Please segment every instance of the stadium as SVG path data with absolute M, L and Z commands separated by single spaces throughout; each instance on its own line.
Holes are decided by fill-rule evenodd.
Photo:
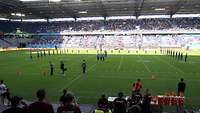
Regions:
M 0 97 L 0 112 L 5 113 L 198 113 L 200 109 L 200 92 L 198 88 L 200 87 L 200 19 L 200 0 L 0 0 Z

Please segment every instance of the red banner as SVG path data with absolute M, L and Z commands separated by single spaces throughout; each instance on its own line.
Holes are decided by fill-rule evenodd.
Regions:
M 153 104 L 152 102 L 152 104 L 164 105 L 171 106 L 183 106 L 185 101 L 185 97 L 177 96 L 153 96 L 152 99 Z

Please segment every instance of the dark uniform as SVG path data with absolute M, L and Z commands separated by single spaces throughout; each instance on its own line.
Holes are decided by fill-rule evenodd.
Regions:
M 64 74 L 66 70 L 64 63 L 61 61 L 60 67 L 62 74 Z
M 53 49 L 53 54 L 54 56 L 55 52 Z
M 102 61 L 106 60 L 105 59 L 105 55 L 104 54 L 100 55 L 102 56 Z
M 48 50 L 48 54 L 50 57 L 50 50 Z
M 142 109 L 143 107 L 143 113 L 151 113 L 150 109 L 151 103 L 151 96 L 149 92 L 148 93 L 148 89 L 147 89 L 145 94 L 143 98 Z
M 30 53 L 30 59 L 33 59 L 32 53 Z
M 97 57 L 97 61 L 99 61 L 100 57 L 99 52 L 96 57 Z
M 44 49 L 44 56 L 46 56 L 46 53 Z
M 100 56 L 100 61 L 104 60 L 103 59 L 102 54 L 98 55 Z
M 186 84 L 184 81 L 184 79 L 180 79 L 182 80 L 178 83 L 178 93 L 179 97 L 181 94 L 184 95 Z
M 187 62 L 187 53 L 185 56 L 185 62 Z
M 81 66 L 82 66 L 82 71 L 84 75 L 86 72 L 86 63 L 84 59 L 83 62 Z
M 53 75 L 54 71 L 54 66 L 51 62 L 50 64 L 50 75 Z
M 123 98 L 121 97 L 123 96 L 120 96 L 114 100 L 113 105 L 114 109 L 113 107 L 114 111 L 113 113 L 126 113 L 127 103 L 127 101 Z
M 41 58 L 43 55 L 42 50 L 40 53 Z
M 181 53 L 180 60 L 183 60 L 183 53 Z
M 104 51 L 105 57 L 107 57 L 107 51 L 106 50 Z
M 39 52 L 37 50 L 37 58 L 41 57 L 40 56 Z
M 180 51 L 178 54 L 178 60 L 180 60 Z

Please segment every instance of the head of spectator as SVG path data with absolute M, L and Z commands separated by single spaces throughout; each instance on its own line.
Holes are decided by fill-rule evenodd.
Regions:
M 101 98 L 105 99 L 106 97 L 104 93 L 103 95 L 102 93 Z
M 39 89 L 36 94 L 39 101 L 43 101 L 45 99 L 46 95 L 46 93 L 44 89 Z
M 179 80 L 182 82 L 185 80 L 182 78 Z
M 118 95 L 119 98 L 123 98 L 123 92 L 119 92 Z
M 108 100 L 105 95 L 106 94 L 102 94 L 101 97 L 98 102 L 98 107 L 101 109 L 107 110 L 108 108 Z
M 63 105 L 67 105 L 72 104 L 72 103 L 74 100 L 74 96 L 73 95 L 69 93 L 68 95 L 67 93 L 67 95 L 63 97 L 62 101 Z
M 67 91 L 65 88 L 63 91 L 63 95 L 66 95 Z
M 57 113 L 69 113 L 67 112 L 72 113 L 81 113 L 81 111 L 78 105 L 77 103 L 76 105 L 75 98 L 71 93 L 67 93 L 63 98 L 62 101 L 63 105 L 59 107 L 58 106 Z
M 4 82 L 4 80 L 2 80 L 1 79 L 0 84 L 3 84 Z
M 67 94 L 67 90 L 65 89 L 63 90 L 63 94 L 60 98 L 59 100 L 62 104 L 63 99 L 66 95 Z

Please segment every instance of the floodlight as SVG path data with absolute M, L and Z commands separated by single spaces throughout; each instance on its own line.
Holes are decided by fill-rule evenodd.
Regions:
M 192 17 L 190 18 L 195 17 L 200 17 L 200 14 L 175 14 L 171 16 L 173 17 L 171 18 L 185 18 L 183 17 L 187 18 Z
M 8 20 L 10 19 L 4 18 L 0 18 L 0 20 Z
M 77 18 L 77 21 L 82 21 L 85 20 L 83 21 L 88 20 L 104 20 L 104 17 L 80 17 L 82 18 Z
M 62 0 L 49 0 L 49 2 L 60 2 Z
M 86 14 L 88 12 L 86 11 L 80 11 L 77 13 L 82 14 Z
M 137 18 L 139 19 L 144 19 L 157 18 L 170 18 L 170 15 L 142 15 Z
M 164 8 L 155 8 L 156 11 L 164 11 L 166 9 Z
M 16 16 L 22 16 L 22 14 L 20 13 L 16 13 Z
M 13 16 L 17 15 L 15 13 L 11 13 L 12 17 Z

